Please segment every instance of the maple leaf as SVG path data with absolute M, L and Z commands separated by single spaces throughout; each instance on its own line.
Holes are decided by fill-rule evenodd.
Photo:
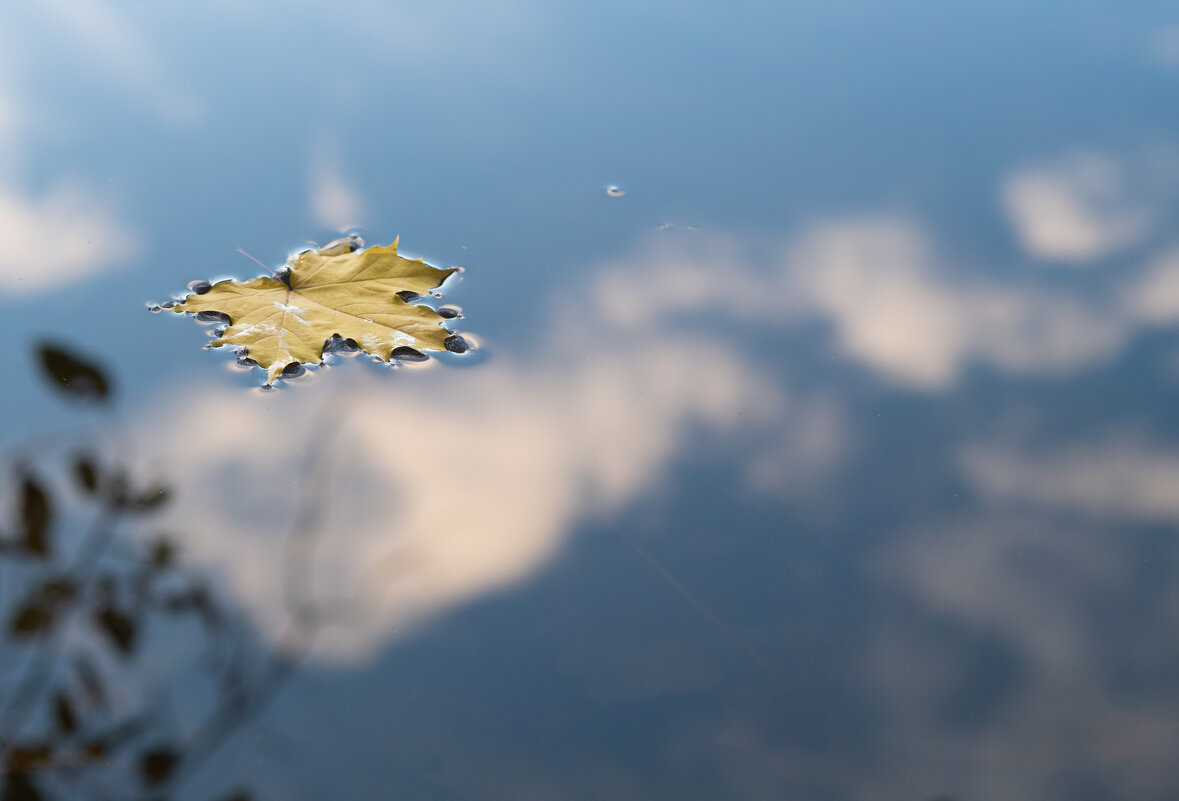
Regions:
M 458 338 L 440 324 L 445 317 L 433 309 L 406 301 L 435 289 L 458 268 L 442 269 L 398 255 L 396 239 L 392 245 L 358 249 L 358 238 L 318 250 L 309 250 L 293 256 L 282 271 L 244 281 L 226 280 L 198 288 L 180 302 L 164 306 L 178 313 L 201 313 L 229 323 L 209 347 L 238 347 L 267 372 L 269 385 L 291 365 L 304 363 L 319 364 L 330 339 L 351 340 L 360 350 L 389 362 L 398 348 L 421 350 L 466 349 Z

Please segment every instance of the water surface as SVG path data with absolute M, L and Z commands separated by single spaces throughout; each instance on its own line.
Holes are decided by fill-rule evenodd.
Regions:
M 969 9 L 928 2 L 545 4 L 210 3 L 132 8 L 103 0 L 60 0 L 6 10 L 0 32 L 0 306 L 9 345 L 0 356 L 6 468 L 0 531 L 16 532 L 29 470 L 52 499 L 52 555 L 0 552 L 0 591 L 10 635 L 0 646 L 0 704 L 37 689 L 0 723 L 13 798 L 143 798 L 362 799 L 1170 799 L 1178 791 L 1179 431 L 1179 247 L 1172 237 L 1179 198 L 1179 17 L 1164 4 L 995 2 Z M 199 323 L 145 310 L 198 280 L 260 273 L 238 248 L 269 265 L 349 232 L 465 272 L 445 289 L 477 351 L 389 369 L 351 356 L 262 393 L 262 375 L 212 350 Z M 69 566 L 97 508 L 71 472 L 78 451 L 127 469 L 133 487 L 168 486 L 168 503 L 145 514 L 124 512 L 88 580 L 96 609 L 77 610 L 47 652 L 38 637 L 15 636 L 11 616 L 38 583 Z M 71 403 L 42 380 L 32 346 L 47 338 L 102 366 L 115 388 L 109 404 Z M 150 607 L 129 579 L 161 534 L 178 549 L 179 568 L 151 591 L 157 599 L 206 586 L 221 620 Z M 107 604 L 141 617 L 128 654 L 95 615 Z M 13 765 L 13 748 L 50 741 L 54 756 Z M 87 697 L 81 662 L 92 661 L 108 698 Z M 77 708 L 73 731 L 63 731 L 58 690 Z M 112 753 L 82 760 L 84 741 L 102 736 Z

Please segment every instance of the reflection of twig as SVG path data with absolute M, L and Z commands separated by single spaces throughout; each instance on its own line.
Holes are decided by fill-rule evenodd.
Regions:
M 332 475 L 332 445 L 344 420 L 325 402 L 312 418 L 299 486 L 299 507 L 284 544 L 280 587 L 289 618 L 288 628 L 270 648 L 254 652 L 247 627 L 200 582 L 186 581 L 183 589 L 152 599 L 152 581 L 172 564 L 171 547 L 138 556 L 129 566 L 130 572 L 108 570 L 112 563 L 108 557 L 125 514 L 154 507 L 131 492 L 122 473 L 108 485 L 99 481 L 101 506 L 83 537 L 72 537 L 63 557 L 57 554 L 38 564 L 46 579 L 70 588 L 69 600 L 51 610 L 52 616 L 40 629 L 15 631 L 14 636 L 35 636 L 14 672 L 13 695 L 0 701 L 0 796 L 40 792 L 33 779 L 55 771 L 60 779 L 87 782 L 88 797 L 107 797 L 93 786 L 103 777 L 84 772 L 91 766 L 126 767 L 132 741 L 150 737 L 147 748 L 136 756 L 144 801 L 157 801 L 170 794 L 240 729 L 263 714 L 307 655 L 329 618 L 316 595 L 313 575 L 317 548 L 323 535 Z M 198 613 L 210 644 L 220 643 L 221 664 L 214 667 L 215 699 L 190 734 L 172 742 L 160 738 L 161 727 L 152 702 L 114 727 L 95 732 L 91 715 L 79 716 L 75 694 L 66 689 L 54 696 L 54 683 L 65 675 L 59 667 L 74 643 L 77 619 L 97 590 L 96 625 L 118 657 L 132 654 L 137 623 L 114 608 L 116 591 L 125 586 L 130 593 L 133 610 Z M 85 700 L 106 712 L 105 680 L 87 680 L 87 672 L 78 668 Z M 22 742 L 21 735 L 32 731 L 42 709 L 48 710 L 49 734 L 41 731 Z M 125 799 L 133 792 L 110 794 Z M 96 492 L 92 478 L 86 490 Z M 82 761 L 74 753 L 90 755 Z
M 269 271 L 273 268 L 271 268 L 255 257 L 245 251 L 240 246 L 235 250 L 242 255 L 245 256 L 253 261 L 263 268 Z
M 322 522 L 327 510 L 327 496 L 332 470 L 330 446 L 339 430 L 342 418 L 337 414 L 331 414 L 329 403 L 323 403 L 312 416 L 308 447 L 303 462 L 299 488 L 302 501 L 286 542 L 283 555 L 282 594 L 288 613 L 296 626 L 318 626 L 321 619 L 315 597 L 313 573 L 315 549 L 323 533 Z
M 214 755 L 233 733 L 263 713 L 309 651 L 318 632 L 318 627 L 304 628 L 296 627 L 282 639 L 290 641 L 287 645 L 276 646 L 275 653 L 270 659 L 268 666 L 254 686 L 252 696 L 243 691 L 225 695 L 214 711 L 188 740 L 182 759 L 171 774 L 169 786 L 155 791 L 146 798 L 161 799 L 167 789 L 174 788 L 196 769 Z
M 165 790 L 173 788 L 214 755 L 230 736 L 263 713 L 308 653 L 323 625 L 323 617 L 314 596 L 313 572 L 315 548 L 322 534 L 332 467 L 330 445 L 340 425 L 340 417 L 329 414 L 329 406 L 325 403 L 313 416 L 308 448 L 302 465 L 300 506 L 284 546 L 282 581 L 282 593 L 291 621 L 289 630 L 281 637 L 261 674 L 253 683 L 252 692 L 239 685 L 223 695 L 217 707 L 189 738 L 181 761 L 171 773 L 167 787 L 156 790 L 148 798 L 162 798 Z
M 35 701 L 39 699 L 52 674 L 51 668 L 58 656 L 72 610 L 67 608 L 63 619 L 54 622 L 50 629 L 41 636 L 37 652 L 30 661 L 2 716 L 9 737 L 15 738 L 28 722 L 28 715 Z M 76 588 L 76 597 L 84 598 L 100 556 L 112 539 L 115 530 L 112 524 L 113 513 L 109 504 L 104 504 L 83 540 L 65 576 Z

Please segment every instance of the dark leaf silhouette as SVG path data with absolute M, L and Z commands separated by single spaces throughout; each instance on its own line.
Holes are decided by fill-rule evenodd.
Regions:
M 9 622 L 9 631 L 16 638 L 36 635 L 50 628 L 55 622 L 60 611 L 77 596 L 77 587 L 68 579 L 49 579 L 36 589 L 26 601 L 17 608 Z
M 64 394 L 73 398 L 90 401 L 101 401 L 106 399 L 110 392 L 110 385 L 104 373 L 99 367 L 80 358 L 59 346 L 46 343 L 42 343 L 37 349 L 41 365 L 53 385 Z
M 35 635 L 47 629 L 52 623 L 54 618 L 51 610 L 37 604 L 27 604 L 18 608 L 10 620 L 9 627 L 10 633 L 17 638 Z
M 95 623 L 99 629 L 121 653 L 128 656 L 134 649 L 136 634 L 136 628 L 134 622 L 123 612 L 112 606 L 108 606 L 96 611 L 94 618 Z
M 89 763 L 100 763 L 107 759 L 110 749 L 107 743 L 103 740 L 94 740 L 84 745 L 81 750 L 80 754 L 82 761 Z
M 257 660 L 254 643 L 233 625 L 234 609 L 224 609 L 199 572 L 187 565 L 173 535 L 159 533 L 145 542 L 129 533 L 151 521 L 144 516 L 166 504 L 172 489 L 162 483 L 140 483 L 133 465 L 98 459 L 90 449 L 72 451 L 64 462 L 47 448 L 45 465 L 34 451 L 17 455 L 8 488 L 9 512 L 0 523 L 0 591 L 0 635 L 25 644 L 16 676 L 4 678 L 9 691 L 0 694 L 0 801 L 59 801 L 70 798 L 129 798 L 162 801 L 195 765 L 203 764 L 222 741 L 255 715 L 299 657 L 263 648 Z M 166 612 L 190 615 L 199 628 L 183 623 L 200 638 L 213 659 L 200 665 L 216 692 L 194 737 L 175 741 L 174 727 L 151 709 L 128 708 L 119 694 L 107 690 L 141 678 L 132 657 L 145 645 L 148 633 Z M 37 350 L 43 368 L 63 394 L 87 400 L 107 399 L 111 388 L 101 370 L 59 348 L 44 345 Z M 80 509 L 93 521 L 68 540 L 62 523 L 75 524 Z M 220 801 L 250 801 L 253 795 L 239 788 Z M 129 780 L 140 786 L 135 790 L 93 790 Z M 88 627 L 88 637 L 61 636 L 76 623 Z M 6 586 L 9 567 L 27 574 Z M 36 732 L 37 740 L 19 740 L 24 732 Z M 60 493 L 62 477 L 73 491 Z M 50 480 L 49 468 L 61 468 Z
M 77 481 L 80 486 L 89 493 L 93 493 L 97 491 L 99 486 L 98 470 L 91 458 L 87 456 L 83 455 L 77 458 L 74 465 L 74 474 Z
M 52 748 L 48 743 L 38 742 L 33 744 L 21 745 L 16 745 L 9 749 L 6 756 L 5 770 L 16 773 L 27 773 L 38 769 L 48 763 L 52 756 Z
M 0 790 L 0 801 L 43 801 L 44 796 L 25 772 L 6 774 L 3 778 L 3 784 Z
M 22 535 L 20 544 L 24 551 L 42 557 L 47 556 L 49 551 L 48 532 L 51 516 L 51 503 L 48 495 L 38 482 L 28 475 L 24 475 L 21 482 L 21 517 Z
M 180 756 L 178 752 L 171 748 L 165 747 L 157 747 L 141 754 L 139 762 L 139 772 L 144 783 L 150 786 L 158 785 L 168 780 L 179 762 Z
M 163 570 L 173 565 L 175 561 L 177 549 L 175 545 L 168 539 L 161 537 L 150 544 L 148 549 L 149 563 L 154 570 Z
M 45 797 L 32 780 L 32 774 L 50 764 L 53 756 L 53 749 L 48 743 L 38 743 L 30 745 L 20 745 L 11 747 L 6 753 L 3 777 L 3 786 L 0 790 L 0 801 L 38 801 Z
M 77 718 L 71 701 L 63 692 L 55 695 L 53 708 L 55 725 L 63 734 L 72 735 L 77 729 Z

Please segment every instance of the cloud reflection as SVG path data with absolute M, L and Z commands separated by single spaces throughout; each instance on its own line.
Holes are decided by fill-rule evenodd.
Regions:
M 280 630 L 286 618 L 276 562 L 299 500 L 315 488 L 299 487 L 293 472 L 321 419 L 315 409 L 342 417 L 342 434 L 333 444 L 336 471 L 323 496 L 327 509 L 325 539 L 316 556 L 316 596 L 348 602 L 363 618 L 352 626 L 335 628 L 321 655 L 343 661 L 368 654 L 401 627 L 416 625 L 455 605 L 522 582 L 552 559 L 580 523 L 620 512 L 660 486 L 701 433 L 712 431 L 742 445 L 745 486 L 781 492 L 784 485 L 802 493 L 829 474 L 850 441 L 839 394 L 819 389 L 797 397 L 750 355 L 746 343 L 760 329 L 792 330 L 816 318 L 828 323 L 840 352 L 899 383 L 927 391 L 947 389 L 969 363 L 981 363 L 1015 374 L 1064 373 L 1112 356 L 1147 319 L 1128 289 L 1111 312 L 1077 296 L 946 269 L 918 224 L 893 218 L 861 218 L 820 223 L 800 232 L 778 260 L 754 258 L 731 239 L 693 235 L 660 239 L 588 274 L 578 290 L 550 305 L 556 311 L 535 349 L 512 354 L 493 347 L 494 361 L 477 370 L 399 368 L 393 377 L 345 368 L 263 397 L 189 386 L 167 404 L 157 432 L 190 428 L 200 433 L 179 438 L 161 455 L 179 484 L 190 488 L 180 513 L 202 522 L 203 536 L 192 546 L 216 564 L 270 633 Z M 1010 468 L 983 460 L 968 469 L 1002 475 Z M 1030 475 L 1014 482 L 1025 492 L 1037 483 Z M 1149 270 L 1126 286 L 1151 280 Z
M 344 180 L 341 161 L 336 153 L 325 146 L 320 146 L 312 157 L 309 169 L 309 179 L 310 183 L 308 200 L 312 217 L 317 224 L 325 228 L 342 233 L 364 226 L 363 202 L 357 190 Z
M 888 723 L 888 735 L 878 758 L 890 769 L 870 786 L 898 797 L 914 797 L 913 777 L 945 787 L 968 787 L 978 797 L 1003 799 L 1076 797 L 1076 787 L 1102 781 L 1120 797 L 1163 798 L 1174 777 L 1172 753 L 1179 744 L 1179 729 L 1169 708 L 1152 692 L 1127 691 L 1114 676 L 1143 674 L 1170 658 L 1171 647 L 1140 635 L 1168 627 L 1167 598 L 1134 597 L 1136 549 L 1126 546 L 1126 538 L 1093 525 L 1060 522 L 1048 516 L 995 509 L 964 519 L 943 521 L 903 535 L 879 563 L 884 575 L 915 600 L 915 611 L 878 631 L 869 672 Z M 1112 632 L 1102 610 L 1126 602 L 1143 628 Z M 968 716 L 954 708 L 965 675 L 982 706 Z M 973 640 L 1007 659 L 989 665 L 962 646 Z M 967 635 L 965 641 L 946 638 L 955 629 Z
M 46 0 L 41 3 L 24 6 L 6 18 L 8 30 L 15 35 L 0 38 L 20 54 L 29 67 L 50 60 L 86 64 L 82 73 L 87 80 L 97 79 L 147 104 L 161 117 L 173 123 L 189 123 L 201 117 L 201 104 L 172 78 L 174 57 L 166 57 L 157 47 L 158 37 L 146 28 L 150 16 L 106 0 Z
M 698 341 L 689 332 L 665 333 L 659 292 L 647 295 L 649 315 L 636 329 L 613 325 L 608 307 L 590 301 L 562 308 L 543 341 L 537 352 L 512 354 L 494 348 L 494 362 L 477 370 L 399 368 L 394 376 L 375 375 L 350 365 L 283 391 L 243 397 L 240 391 L 185 387 L 156 426 L 167 473 L 187 489 L 177 512 L 201 525 L 191 549 L 222 568 L 228 581 L 273 636 L 286 625 L 280 583 L 281 548 L 299 499 L 318 488 L 299 486 L 294 474 L 313 429 L 324 424 L 316 409 L 341 417 L 342 434 L 331 443 L 336 470 L 324 491 L 325 537 L 316 554 L 315 594 L 322 599 L 345 598 L 359 618 L 326 633 L 320 655 L 345 661 L 369 653 L 400 628 L 418 623 L 451 606 L 524 580 L 553 557 L 580 522 L 617 513 L 659 485 L 699 435 L 711 431 L 737 437 L 760 468 L 747 479 L 763 487 L 784 476 L 815 475 L 834 462 L 843 443 L 837 411 L 818 399 L 795 400 L 759 364 L 707 336 L 708 324 L 697 324 Z M 623 269 L 631 274 L 643 263 L 639 260 Z
M 77 188 L 60 188 L 43 198 L 33 198 L 0 185 L 0 297 L 42 291 L 88 276 L 133 256 L 140 248 L 138 237 L 108 211 L 106 206 Z
M 0 33 L 0 260 L 0 297 L 44 291 L 92 275 L 132 257 L 141 249 L 140 235 L 113 213 L 111 200 L 73 178 L 51 180 L 47 190 L 33 192 L 26 189 L 21 170 L 30 162 L 28 154 L 36 145 L 35 137 L 60 110 L 50 107 L 44 97 L 30 90 L 29 75 L 39 75 L 38 63 L 53 56 L 55 48 L 79 45 L 94 50 L 99 73 L 109 73 L 124 83 L 154 87 L 151 95 L 168 114 L 179 114 L 186 101 L 170 88 L 154 83 L 162 72 L 154 59 L 147 56 L 146 39 L 133 31 L 113 8 L 95 0 L 68 4 L 50 2 L 43 7 L 14 9 Z M 54 119 L 54 129 L 61 129 L 62 119 Z M 56 33 L 52 38 L 43 36 L 49 28 Z
M 1139 195 L 1124 165 L 1109 156 L 1082 151 L 1048 163 L 1017 170 L 1004 180 L 1001 191 L 1001 203 L 1022 245 L 1028 253 L 1037 258 L 1074 264 L 1083 264 L 1142 240 L 1149 230 L 1153 212 Z
M 1170 25 L 1161 27 L 1154 31 L 1151 37 L 1150 48 L 1151 54 L 1156 64 L 1163 67 L 1170 68 L 1179 67 L 1179 25 Z
M 1141 273 L 1123 289 L 1121 303 L 1131 315 L 1144 322 L 1159 325 L 1166 325 L 1179 321 L 1179 250 L 1172 249 L 1155 256 Z
M 926 236 L 919 227 L 906 221 L 868 218 L 817 225 L 792 248 L 786 262 L 786 295 L 799 314 L 824 318 L 832 325 L 840 351 L 904 384 L 930 390 L 947 388 L 969 362 L 981 362 L 1012 373 L 1066 372 L 1110 355 L 1124 342 L 1129 330 L 1127 322 L 1079 299 L 1029 287 L 1010 287 L 996 281 L 941 269 Z
M 1031 453 L 1010 445 L 978 445 L 965 447 L 960 458 L 964 473 L 976 488 L 987 496 L 1007 502 L 1030 502 L 1056 510 L 1077 511 L 1109 518 L 1174 523 L 1179 523 L 1179 454 L 1126 437 L 1108 438 L 1065 448 Z

